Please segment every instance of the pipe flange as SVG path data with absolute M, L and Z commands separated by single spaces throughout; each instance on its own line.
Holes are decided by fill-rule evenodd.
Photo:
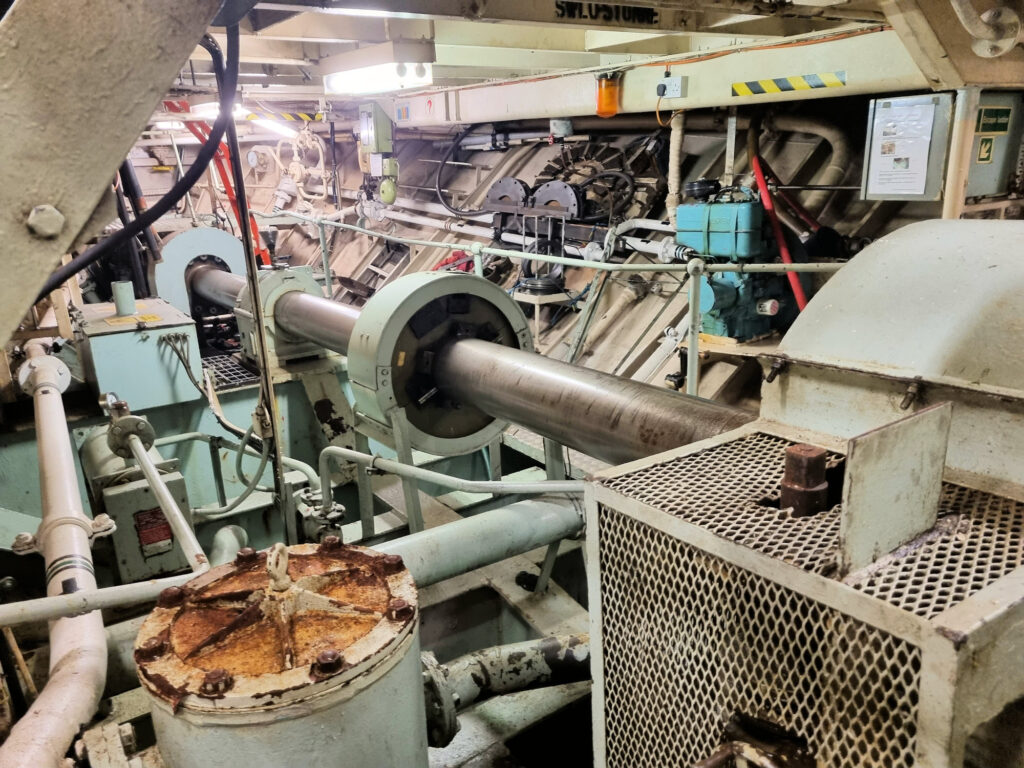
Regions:
M 313 276 L 312 267 L 296 267 L 287 269 L 262 270 L 259 274 L 259 291 L 269 350 L 272 356 L 281 361 L 297 358 L 323 357 L 326 353 L 323 347 L 315 343 L 290 336 L 278 326 L 274 319 L 276 304 L 281 297 L 294 292 L 300 292 L 322 297 L 323 289 Z M 245 354 L 252 359 L 258 359 L 257 350 L 251 346 L 255 334 L 253 306 L 247 282 L 238 295 L 236 303 L 238 325 Z
M 131 436 L 138 436 L 147 451 L 152 447 L 156 437 L 154 428 L 144 417 L 129 415 L 117 419 L 108 427 L 107 436 L 107 445 L 114 454 L 121 458 L 127 459 L 133 456 L 129 442 Z
M 460 727 L 457 716 L 457 695 L 452 689 L 449 683 L 448 669 L 439 663 L 432 652 L 425 652 L 420 655 L 423 667 L 423 681 L 428 740 L 429 746 L 437 748 L 447 746 L 454 738 Z
M 354 398 L 359 414 L 388 427 L 396 410 L 404 410 L 412 448 L 436 455 L 462 455 L 487 446 L 507 425 L 469 404 L 457 404 L 447 400 L 434 381 L 431 367 L 434 353 L 457 338 L 476 338 L 530 352 L 534 346 L 528 323 L 520 308 L 502 288 L 482 278 L 457 272 L 424 272 L 404 276 L 381 289 L 367 303 L 355 323 L 348 351 L 348 368 Z
M 18 383 L 22 391 L 29 395 L 34 395 L 37 390 L 43 387 L 50 386 L 62 393 L 66 391 L 71 382 L 71 373 L 67 365 L 60 359 L 51 355 L 29 358 L 19 367 L 17 375 Z

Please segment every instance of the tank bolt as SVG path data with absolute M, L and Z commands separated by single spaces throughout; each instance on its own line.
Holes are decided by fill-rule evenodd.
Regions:
M 27 219 L 27 225 L 30 231 L 36 236 L 43 239 L 51 239 L 57 237 L 63 229 L 65 224 L 65 216 L 51 204 L 37 205 L 30 212 Z
M 786 361 L 778 359 L 772 361 L 770 368 L 763 378 L 766 383 L 772 383 L 785 368 L 787 363 Z
M 387 610 L 387 619 L 394 621 L 407 621 L 413 617 L 415 610 L 413 606 L 404 599 L 397 598 L 390 601 Z
M 200 690 L 202 694 L 209 696 L 213 696 L 225 693 L 232 687 L 234 680 L 232 676 L 224 669 L 215 669 L 207 672 L 201 685 Z
M 186 594 L 184 590 L 180 587 L 168 587 L 160 592 L 157 601 L 157 606 L 163 608 L 172 608 L 181 605 L 184 601 Z
M 404 568 L 404 562 L 402 556 L 395 554 L 385 555 L 379 559 L 381 569 L 385 574 L 390 575 L 401 572 Z
M 318 548 L 318 551 L 326 553 L 337 552 L 341 550 L 343 546 L 341 539 L 335 535 L 328 535 L 323 538 Z
M 165 640 L 158 636 L 154 636 L 145 641 L 135 650 L 134 655 L 136 662 L 148 662 L 153 661 L 163 655 L 167 650 L 167 644 Z
M 257 552 L 251 547 L 244 547 L 238 550 L 234 563 L 237 566 L 248 566 L 254 564 L 257 560 Z
M 320 652 L 317 657 L 314 667 L 314 671 L 318 674 L 323 675 L 332 675 L 340 671 L 343 665 L 343 657 L 341 653 L 334 649 L 327 649 Z

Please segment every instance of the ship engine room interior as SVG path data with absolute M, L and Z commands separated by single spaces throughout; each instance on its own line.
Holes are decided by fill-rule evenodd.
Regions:
M 1024 0 L 180 0 L 0 0 L 0 768 L 1024 768 Z

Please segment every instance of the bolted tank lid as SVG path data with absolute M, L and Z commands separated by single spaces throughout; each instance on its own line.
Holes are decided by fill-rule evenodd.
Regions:
M 267 551 L 240 550 L 234 562 L 211 569 L 183 586 L 165 589 L 136 639 L 135 654 L 142 686 L 173 709 L 210 710 L 270 708 L 336 688 L 373 667 L 395 650 L 413 632 L 417 601 L 416 588 L 400 557 L 344 544 L 331 535 L 318 545 L 274 546 Z

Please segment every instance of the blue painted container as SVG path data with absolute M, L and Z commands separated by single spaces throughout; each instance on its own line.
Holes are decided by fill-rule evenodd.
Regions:
M 693 249 L 701 255 L 739 260 L 750 259 L 762 253 L 762 228 L 763 208 L 759 202 L 745 201 L 741 202 L 705 202 L 680 205 L 676 210 L 676 243 Z

